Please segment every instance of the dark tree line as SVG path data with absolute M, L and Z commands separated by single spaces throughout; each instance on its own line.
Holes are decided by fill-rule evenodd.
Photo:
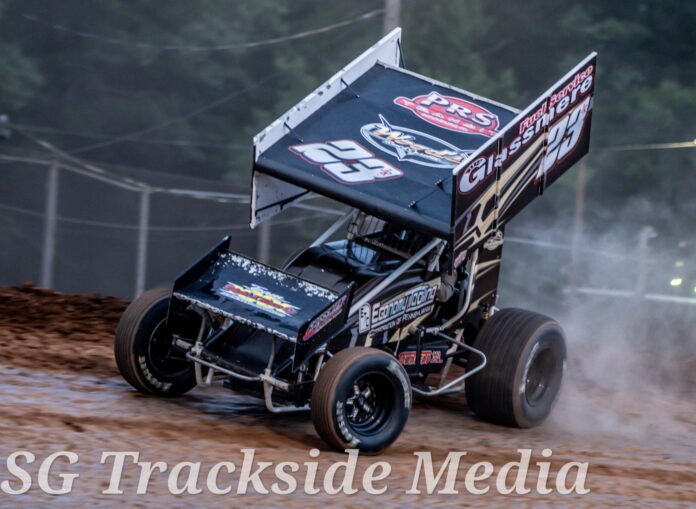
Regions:
M 384 7 L 380 0 L 354 0 L 347 2 L 256 0 L 239 1 L 71 0 L 0 0 L 0 112 L 63 148 L 91 160 L 209 178 L 247 178 L 251 154 L 250 137 L 381 36 L 381 15 L 307 38 L 253 47 L 233 47 L 326 26 Z M 677 0 L 612 1 L 502 0 L 404 0 L 402 19 L 406 67 L 522 108 L 591 49 L 600 54 L 588 191 L 590 217 L 603 221 L 616 220 L 618 208 L 645 195 L 656 208 L 632 208 L 621 220 L 641 222 L 648 215 L 670 225 L 673 213 L 696 220 L 694 150 L 636 151 L 606 151 L 611 146 L 693 140 L 696 136 L 696 3 Z M 563 215 L 573 212 L 562 203 L 572 199 L 574 179 L 568 176 L 559 183 L 560 192 L 550 194 Z M 0 147 L 5 152 L 29 153 L 37 149 L 19 137 Z

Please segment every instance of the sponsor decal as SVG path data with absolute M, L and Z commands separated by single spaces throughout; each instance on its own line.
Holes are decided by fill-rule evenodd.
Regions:
M 371 327 L 371 304 L 365 304 L 360 308 L 359 313 L 359 332 L 364 332 L 368 331 Z
M 520 122 L 517 130 L 519 135 L 503 146 L 499 153 L 494 152 L 484 157 L 479 157 L 460 172 L 458 189 L 461 194 L 466 194 L 474 189 L 489 176 L 494 173 L 496 168 L 503 167 L 506 161 L 512 158 L 538 138 L 549 125 L 547 146 L 543 164 L 539 166 L 535 178 L 537 183 L 562 160 L 573 152 L 587 123 L 588 114 L 591 108 L 592 96 L 587 94 L 592 90 L 593 76 L 593 66 L 591 65 L 580 72 L 563 88 L 542 102 L 534 111 Z
M 479 157 L 467 166 L 461 173 L 459 184 L 459 191 L 461 194 L 465 194 L 471 191 L 490 175 L 494 172 L 493 162 L 492 158 L 488 160 L 484 157 Z
M 464 151 L 441 139 L 423 132 L 404 127 L 391 125 L 383 116 L 379 115 L 380 122 L 367 124 L 361 128 L 361 134 L 370 144 L 382 151 L 391 155 L 400 161 L 408 161 L 416 164 L 438 168 L 453 169 L 468 157 L 472 151 Z
M 579 72 L 561 89 L 556 91 L 535 111 L 520 122 L 518 130 L 518 134 L 523 135 L 526 130 L 541 121 L 547 112 L 555 116 L 564 113 L 570 104 L 575 104 L 578 100 L 579 96 L 586 94 L 592 87 L 594 66 L 590 65 L 580 72 Z
M 318 317 L 310 323 L 306 332 L 303 336 L 303 341 L 307 341 L 313 337 L 317 333 L 341 314 L 347 301 L 347 295 L 344 295 Z
M 376 157 L 361 145 L 353 140 L 343 139 L 290 146 L 289 150 L 311 164 L 318 166 L 327 174 L 339 182 L 347 184 L 359 184 L 398 178 L 404 174 L 401 170 Z
M 482 106 L 457 97 L 445 96 L 433 91 L 426 95 L 422 95 L 412 98 L 400 96 L 395 99 L 394 103 L 411 111 L 425 121 L 442 128 L 457 132 L 484 136 L 489 138 L 495 135 L 500 126 L 499 117 Z
M 425 314 L 431 312 L 433 303 L 439 286 L 439 279 L 430 282 L 418 285 L 384 303 L 365 304 L 359 311 L 359 333 L 369 332 L 375 333 L 391 329 L 403 323 L 408 323 Z
M 225 286 L 218 290 L 219 294 L 229 299 L 249 305 L 272 314 L 279 317 L 287 317 L 296 314 L 301 308 L 292 305 L 286 301 L 284 297 L 273 293 L 260 285 L 252 284 L 249 286 L 228 282 Z
M 442 364 L 443 362 L 442 356 L 440 350 L 422 350 L 420 363 L 421 365 L 436 364 Z M 404 351 L 399 354 L 399 362 L 405 366 L 411 366 L 416 364 L 417 353 L 414 349 L 413 351 Z

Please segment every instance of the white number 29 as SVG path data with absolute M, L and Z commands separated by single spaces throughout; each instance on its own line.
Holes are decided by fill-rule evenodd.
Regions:
M 386 162 L 373 156 L 373 154 L 357 143 L 351 140 L 337 140 L 332 141 L 290 146 L 291 151 L 299 155 L 308 162 L 319 166 L 327 173 L 338 180 L 350 184 L 361 183 L 394 178 L 403 175 L 402 171 Z
M 578 105 L 568 114 L 563 117 L 555 124 L 550 128 L 548 145 L 543 167 L 540 168 L 538 177 L 541 177 L 550 170 L 561 160 L 569 154 L 575 147 L 581 135 L 587 114 L 589 110 L 589 103 L 591 98 L 589 96 Z

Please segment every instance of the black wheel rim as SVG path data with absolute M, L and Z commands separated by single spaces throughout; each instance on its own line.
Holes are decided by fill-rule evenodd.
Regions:
M 547 393 L 556 372 L 559 369 L 557 360 L 551 348 L 543 348 L 535 353 L 532 359 L 526 374 L 525 385 L 525 397 L 528 403 L 533 406 L 537 405 L 544 397 Z
M 172 333 L 167 326 L 166 320 L 162 320 L 152 331 L 148 345 L 148 359 L 150 366 L 157 378 L 165 379 L 177 377 L 187 373 L 191 368 L 191 364 L 182 357 L 172 350 Z
M 365 436 L 378 433 L 387 422 L 391 413 L 394 403 L 392 383 L 384 374 L 373 372 L 361 376 L 355 380 L 347 397 L 344 402 L 345 414 L 348 425 L 354 432 Z

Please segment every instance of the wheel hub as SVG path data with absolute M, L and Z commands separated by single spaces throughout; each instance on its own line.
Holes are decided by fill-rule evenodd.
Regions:
M 148 345 L 148 355 L 150 363 L 155 370 L 165 376 L 178 376 L 184 373 L 190 369 L 190 364 L 182 358 L 172 355 L 172 334 L 166 324 L 166 320 L 162 320 L 152 331 Z
M 346 405 L 347 415 L 350 422 L 356 424 L 363 423 L 369 420 L 374 414 L 376 406 L 375 390 L 370 384 L 364 381 L 357 381 L 353 386 L 352 391 L 352 395 L 346 399 Z
M 530 405 L 535 405 L 543 398 L 553 375 L 554 367 L 554 360 L 552 351 L 549 349 L 545 349 L 536 354 L 529 367 L 525 381 L 525 397 Z

